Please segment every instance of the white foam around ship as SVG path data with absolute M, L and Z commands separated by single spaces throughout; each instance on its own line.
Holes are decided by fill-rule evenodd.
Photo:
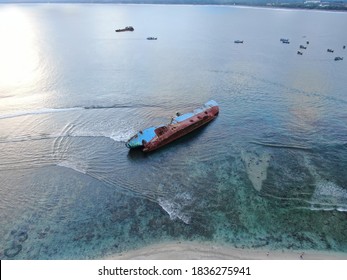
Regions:
M 108 137 L 111 138 L 113 140 L 117 142 L 124 142 L 128 140 L 128 139 L 134 135 L 135 135 L 136 132 L 132 130 L 128 130 L 126 131 L 122 131 L 110 133 L 112 134 Z

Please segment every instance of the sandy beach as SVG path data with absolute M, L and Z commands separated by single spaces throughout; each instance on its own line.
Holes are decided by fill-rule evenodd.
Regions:
M 300 259 L 307 260 L 347 260 L 347 254 L 343 253 L 319 251 L 270 250 L 243 249 L 222 245 L 217 245 L 209 243 L 191 242 L 166 242 L 147 246 L 143 248 L 107 256 L 105 259 L 112 260 L 120 259 L 125 260 L 205 260 L 296 260 Z

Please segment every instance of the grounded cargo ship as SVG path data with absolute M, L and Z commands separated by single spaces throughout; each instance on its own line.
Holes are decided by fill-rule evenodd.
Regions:
M 156 127 L 150 127 L 142 131 L 140 131 L 129 139 L 126 143 L 127 148 L 141 148 L 145 152 L 149 152 L 157 149 L 187 134 L 208 123 L 215 118 L 219 113 L 219 109 L 218 105 L 214 100 L 210 100 L 201 107 L 189 113 L 183 114 L 182 115 L 178 113 L 176 117 L 172 118 L 171 123 L 164 125 Z
M 128 26 L 122 29 L 117 29 L 114 31 L 119 32 L 130 31 L 134 31 L 134 28 L 132 26 Z

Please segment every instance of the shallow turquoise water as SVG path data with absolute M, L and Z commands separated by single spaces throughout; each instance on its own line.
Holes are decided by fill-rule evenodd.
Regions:
M 347 251 L 347 118 L 346 79 L 347 67 L 345 61 L 334 62 L 334 56 L 346 54 L 342 48 L 347 42 L 347 37 L 341 28 L 347 24 L 347 13 L 203 6 L 108 5 L 0 5 L 0 34 L 6 43 L 1 44 L 0 91 L 0 259 L 90 259 L 165 240 L 201 240 L 232 244 L 237 247 Z M 145 154 L 125 148 L 124 142 L 140 129 L 168 122 L 177 111 L 186 112 L 200 106 L 210 99 L 216 100 L 220 106 L 220 116 L 206 127 L 154 153 Z M 118 34 L 113 30 L 132 24 L 136 31 Z M 308 45 L 302 56 L 296 54 L 300 44 Z M 279 42 L 282 37 L 289 38 L 291 43 L 286 45 Z M 236 39 L 244 40 L 244 44 L 233 44 Z M 158 37 L 157 41 L 145 40 L 150 36 Z M 327 53 L 326 48 L 334 48 L 334 54 Z

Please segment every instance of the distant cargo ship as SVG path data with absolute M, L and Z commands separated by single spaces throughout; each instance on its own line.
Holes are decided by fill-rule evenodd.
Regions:
M 131 31 L 131 32 L 135 30 L 134 29 L 132 26 L 128 26 L 122 29 L 117 29 L 114 31 L 118 32 Z

